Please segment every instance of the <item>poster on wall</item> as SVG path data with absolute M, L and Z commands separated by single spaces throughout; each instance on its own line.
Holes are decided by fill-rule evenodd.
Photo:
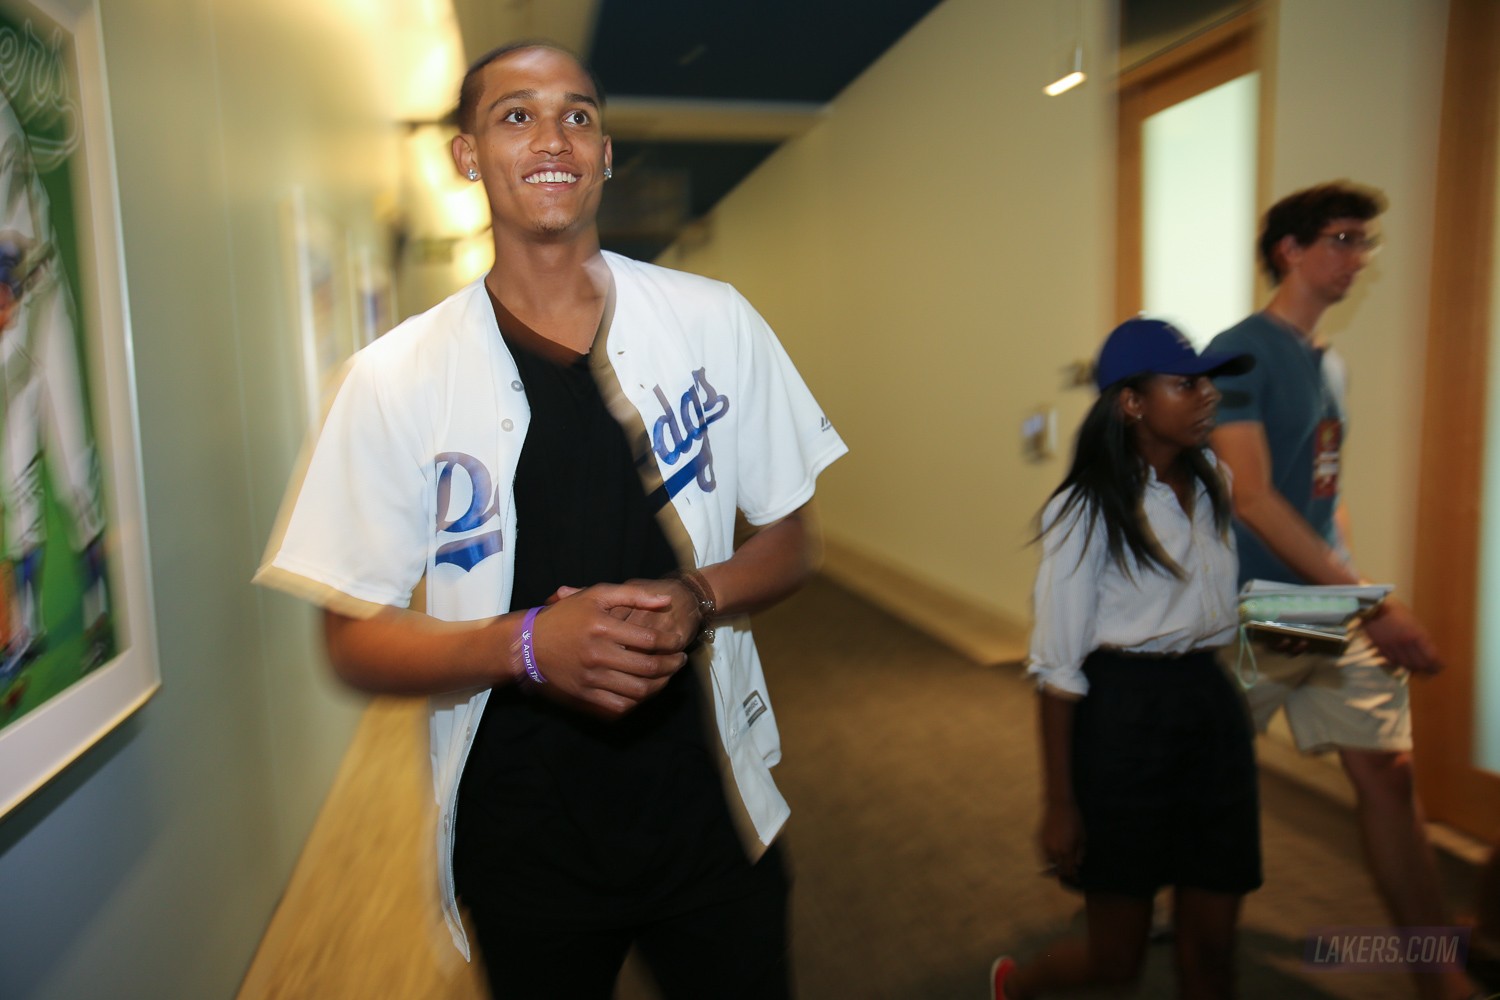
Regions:
M 143 704 L 159 686 L 141 501 L 139 449 L 111 137 L 108 124 L 97 5 L 76 0 L 44 5 L 0 0 L 0 817 L 5 814 Z
M 325 395 L 356 346 L 347 292 L 349 277 L 345 269 L 346 239 L 331 217 L 300 188 L 295 189 L 284 205 L 282 213 L 287 251 L 292 267 L 291 285 L 295 296 L 293 305 L 300 334 L 305 399 L 310 427 L 315 430 L 320 424 Z
M 394 326 L 396 309 L 394 281 L 389 267 L 369 242 L 357 242 L 351 235 L 349 254 L 355 328 L 355 350 L 367 346 Z

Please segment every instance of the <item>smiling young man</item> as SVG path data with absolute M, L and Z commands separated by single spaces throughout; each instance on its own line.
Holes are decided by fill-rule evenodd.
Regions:
M 1378 243 L 1372 225 L 1385 206 L 1380 192 L 1340 181 L 1286 196 L 1266 213 L 1258 250 L 1275 291 L 1266 308 L 1216 337 L 1209 350 L 1251 353 L 1258 362 L 1248 374 L 1220 379 L 1221 401 L 1212 446 L 1232 471 L 1241 582 L 1254 578 L 1314 584 L 1360 583 L 1349 549 L 1349 522 L 1340 495 L 1342 448 L 1346 433 L 1343 362 L 1316 334 L 1323 312 L 1344 299 Z M 1283 707 L 1297 746 L 1304 754 L 1335 750 L 1355 789 L 1366 860 L 1391 917 L 1402 927 L 1435 927 L 1448 922 L 1413 780 L 1407 673 L 1430 674 L 1442 669 L 1438 653 L 1423 627 L 1403 603 L 1391 597 L 1355 631 L 1347 650 L 1339 656 L 1312 651 L 1290 656 L 1261 645 L 1255 650 L 1258 678 L 1246 694 L 1259 729 Z M 1416 976 L 1423 996 L 1467 997 L 1473 989 L 1459 970 Z
M 789 813 L 770 776 L 780 745 L 747 615 L 790 594 L 813 570 L 818 537 L 808 509 L 818 473 L 845 451 L 768 326 L 730 286 L 601 252 L 595 219 L 612 158 L 599 86 L 571 54 L 546 43 L 499 48 L 476 63 L 464 80 L 452 153 L 459 173 L 484 185 L 491 211 L 496 263 L 487 275 L 357 354 L 333 405 L 261 580 L 317 600 L 334 669 L 357 688 L 432 695 L 432 757 L 439 814 L 439 876 L 449 925 L 459 949 L 470 952 L 456 902 L 465 904 L 495 993 L 509 997 L 609 997 L 628 948 L 637 946 L 667 997 L 782 997 L 790 992 L 786 937 L 787 880 L 773 842 Z M 735 547 L 736 511 L 759 530 Z M 420 581 L 426 612 L 408 610 Z

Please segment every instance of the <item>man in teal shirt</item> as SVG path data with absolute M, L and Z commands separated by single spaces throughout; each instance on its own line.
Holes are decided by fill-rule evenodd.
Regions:
M 1250 372 L 1217 381 L 1223 396 L 1212 446 L 1232 471 L 1241 581 L 1256 578 L 1311 584 L 1353 584 L 1361 581 L 1348 550 L 1348 519 L 1339 493 L 1342 451 L 1347 428 L 1342 360 L 1317 337 L 1316 327 L 1326 309 L 1344 299 L 1378 243 L 1371 224 L 1386 206 L 1381 193 L 1346 183 L 1332 183 L 1291 194 L 1268 210 L 1257 249 L 1275 291 L 1265 308 L 1215 338 L 1209 350 L 1254 355 L 1258 361 Z M 1263 730 L 1277 710 L 1284 707 L 1298 749 L 1307 754 L 1335 750 L 1357 793 L 1359 817 L 1368 864 L 1387 908 L 1398 927 L 1438 927 L 1449 923 L 1413 782 L 1407 673 L 1436 673 L 1442 665 L 1429 635 L 1404 603 L 1390 597 L 1358 628 L 1344 653 L 1256 651 L 1259 678 L 1246 693 L 1258 727 Z M 1475 988 L 1457 968 L 1415 977 L 1424 998 L 1471 997 Z

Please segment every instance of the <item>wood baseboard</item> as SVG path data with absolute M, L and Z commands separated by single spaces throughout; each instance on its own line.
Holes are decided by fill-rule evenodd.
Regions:
M 834 538 L 825 539 L 823 572 L 830 578 L 899 619 L 919 629 L 973 661 L 985 665 L 1021 663 L 1026 656 L 1029 625 L 978 604 L 970 598 Z

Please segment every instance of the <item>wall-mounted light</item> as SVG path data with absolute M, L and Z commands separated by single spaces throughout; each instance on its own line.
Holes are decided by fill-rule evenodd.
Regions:
M 1082 69 L 1082 44 L 1075 44 L 1072 61 L 1069 70 L 1051 83 L 1044 87 L 1044 93 L 1050 96 L 1057 96 L 1077 86 L 1086 80 L 1086 75 Z

